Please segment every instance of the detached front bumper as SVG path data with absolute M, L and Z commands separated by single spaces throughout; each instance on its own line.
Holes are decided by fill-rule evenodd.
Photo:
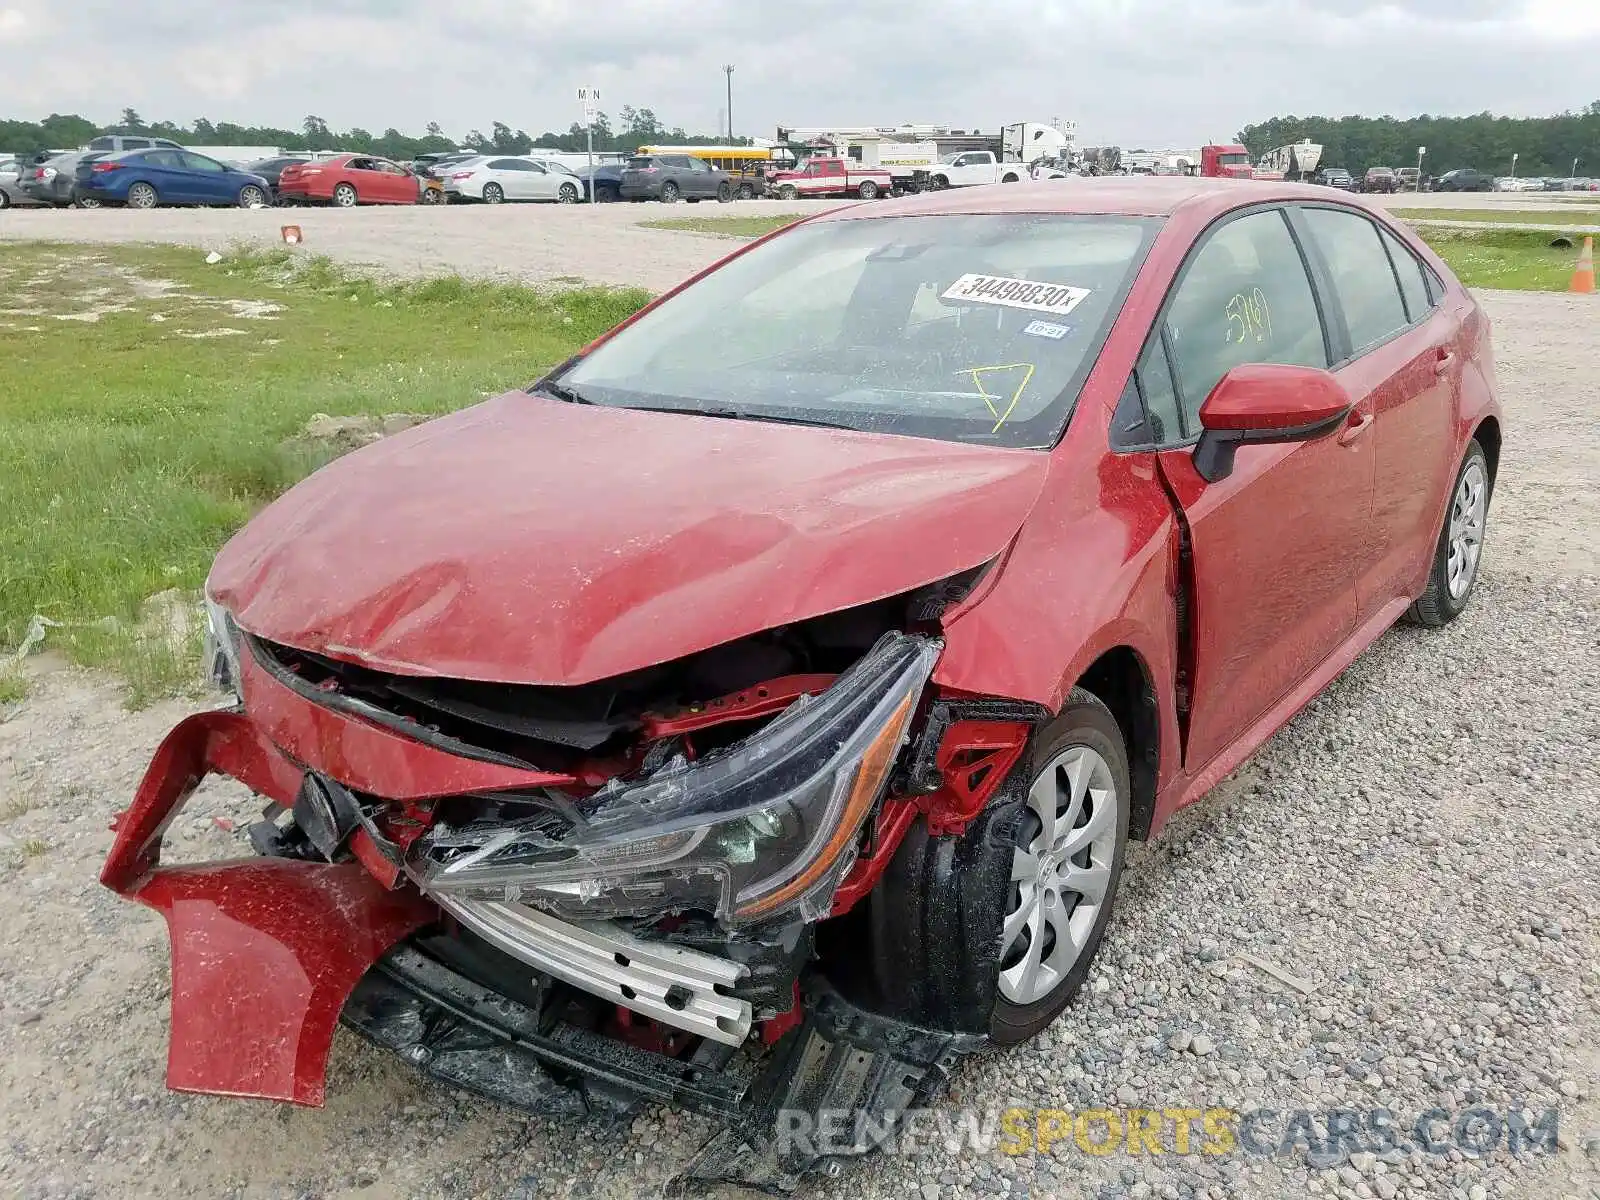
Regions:
M 167 1084 L 174 1090 L 275 1099 L 308 1105 L 322 1104 L 327 1059 L 339 1014 L 356 982 L 389 947 L 437 917 L 437 910 L 412 891 L 389 892 L 356 863 L 330 864 L 254 859 L 178 867 L 159 866 L 161 836 L 201 779 L 214 772 L 231 775 L 270 799 L 292 801 L 302 773 L 240 712 L 208 712 L 180 722 L 158 749 L 131 807 L 117 818 L 116 838 L 100 877 L 105 886 L 161 913 L 168 925 L 172 961 L 171 1022 Z
M 244 653 L 234 667 L 249 710 L 211 711 L 181 721 L 159 747 L 129 809 L 120 815 L 101 879 L 108 888 L 163 913 L 171 940 L 171 1035 L 167 1083 L 177 1090 L 322 1105 L 328 1056 L 338 1020 L 446 1082 L 525 1109 L 556 1114 L 629 1111 L 643 1101 L 674 1103 L 725 1122 L 727 1130 L 706 1147 L 690 1174 L 784 1190 L 822 1159 L 773 1144 L 779 1109 L 855 1109 L 869 1128 L 889 1129 L 894 1114 L 938 1091 L 951 1061 L 981 1040 L 970 1034 L 928 1030 L 847 1003 L 812 967 L 811 924 L 828 910 L 846 860 L 805 885 L 823 887 L 806 907 L 721 927 L 705 918 L 659 934 L 626 919 L 566 919 L 473 887 L 426 896 L 411 880 L 423 874 L 370 824 L 355 826 L 336 862 L 268 856 L 182 867 L 161 864 L 162 837 L 186 800 L 209 773 L 227 774 L 299 820 L 310 798 L 336 792 L 423 807 L 437 798 L 560 784 L 561 776 L 454 754 L 314 700 Z M 772 756 L 735 771 L 737 755 L 723 760 L 733 785 L 754 787 L 764 771 L 799 760 L 783 746 L 811 747 L 805 732 L 829 706 L 818 699 L 793 706 Z M 612 822 L 624 827 L 660 799 L 640 787 L 611 796 Z M 906 707 L 886 685 L 838 691 L 863 711 Z M 816 749 L 817 770 L 785 772 L 790 788 L 811 777 L 829 779 L 849 740 Z M 694 771 L 681 765 L 662 773 L 677 821 L 692 820 L 680 787 Z M 924 679 L 932 661 L 925 647 L 895 659 L 913 682 Z M 828 787 L 840 797 L 862 793 L 848 770 Z M 900 725 L 889 724 L 875 742 L 898 745 Z

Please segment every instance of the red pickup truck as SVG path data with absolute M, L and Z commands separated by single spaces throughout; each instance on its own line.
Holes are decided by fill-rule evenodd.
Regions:
M 779 198 L 857 196 L 863 199 L 871 199 L 892 193 L 893 180 L 889 171 L 879 168 L 865 168 L 839 157 L 812 157 L 795 169 L 777 172 L 769 178 L 769 192 Z

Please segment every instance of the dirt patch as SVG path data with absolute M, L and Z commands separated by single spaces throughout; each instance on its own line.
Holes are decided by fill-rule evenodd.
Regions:
M 284 444 L 291 450 L 331 451 L 333 455 L 346 453 L 400 432 L 430 419 L 427 415 L 401 412 L 374 416 L 361 415 L 335 416 L 319 413 L 310 418 L 299 435 Z

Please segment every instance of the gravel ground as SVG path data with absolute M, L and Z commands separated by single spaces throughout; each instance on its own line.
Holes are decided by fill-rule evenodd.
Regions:
M 649 220 L 810 213 L 853 201 L 754 201 L 733 203 L 572 205 L 534 204 L 376 207 L 341 210 L 331 208 L 239 209 L 76 210 L 16 209 L 0 213 L 0 241 L 25 239 L 93 243 L 168 242 L 224 251 L 236 245 L 281 244 L 281 226 L 291 223 L 301 227 L 305 252 L 328 255 L 339 262 L 401 276 L 427 276 L 454 270 L 462 274 L 539 283 L 584 281 L 666 290 L 736 244 L 719 236 L 640 227 Z
M 1581 297 L 1490 293 L 1510 427 L 1480 589 L 1467 614 L 1443 633 L 1397 627 L 1209 799 L 1179 817 L 1157 844 L 1133 849 L 1111 931 L 1088 988 L 1039 1042 L 1010 1054 L 986 1053 L 965 1062 L 940 1110 L 1104 1106 L 1394 1110 L 1404 1129 L 1426 1107 L 1560 1110 L 1559 1154 L 1391 1155 L 1327 1161 L 1223 1155 L 1087 1156 L 1068 1139 L 1043 1156 L 924 1145 L 924 1154 L 879 1158 L 806 1189 L 810 1197 L 1268 1197 L 1600 1197 L 1600 969 L 1596 966 L 1600 832 L 1589 809 L 1600 796 L 1600 720 L 1591 694 L 1600 670 L 1600 517 L 1593 364 L 1600 359 L 1600 306 Z M 174 702 L 129 715 L 109 680 L 44 660 L 32 695 L 0 719 L 0 876 L 13 900 L 0 937 L 0 1193 L 33 1197 L 624 1197 L 653 1194 L 709 1132 L 703 1121 L 655 1109 L 626 1126 L 533 1120 L 423 1081 L 405 1064 L 340 1033 L 325 1110 L 298 1110 L 164 1092 L 168 979 L 162 922 L 96 886 L 110 816 L 126 803 L 156 741 L 187 706 Z M 207 786 L 176 825 L 176 861 L 236 855 L 251 805 L 236 786 Z M 1280 983 L 1257 962 L 1293 974 L 1311 993 Z

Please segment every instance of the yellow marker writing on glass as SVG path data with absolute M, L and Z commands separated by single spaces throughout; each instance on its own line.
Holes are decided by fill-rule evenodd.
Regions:
M 991 432 L 997 432 L 1014 411 L 1035 370 L 1034 363 L 1015 363 L 1011 364 L 985 366 L 967 369 L 963 372 L 971 375 L 974 384 L 996 422 Z M 1003 411 L 998 407 L 1004 398 L 991 393 L 985 388 L 982 377 L 990 373 L 1019 370 L 1024 372 L 1020 384 L 1016 387 Z

